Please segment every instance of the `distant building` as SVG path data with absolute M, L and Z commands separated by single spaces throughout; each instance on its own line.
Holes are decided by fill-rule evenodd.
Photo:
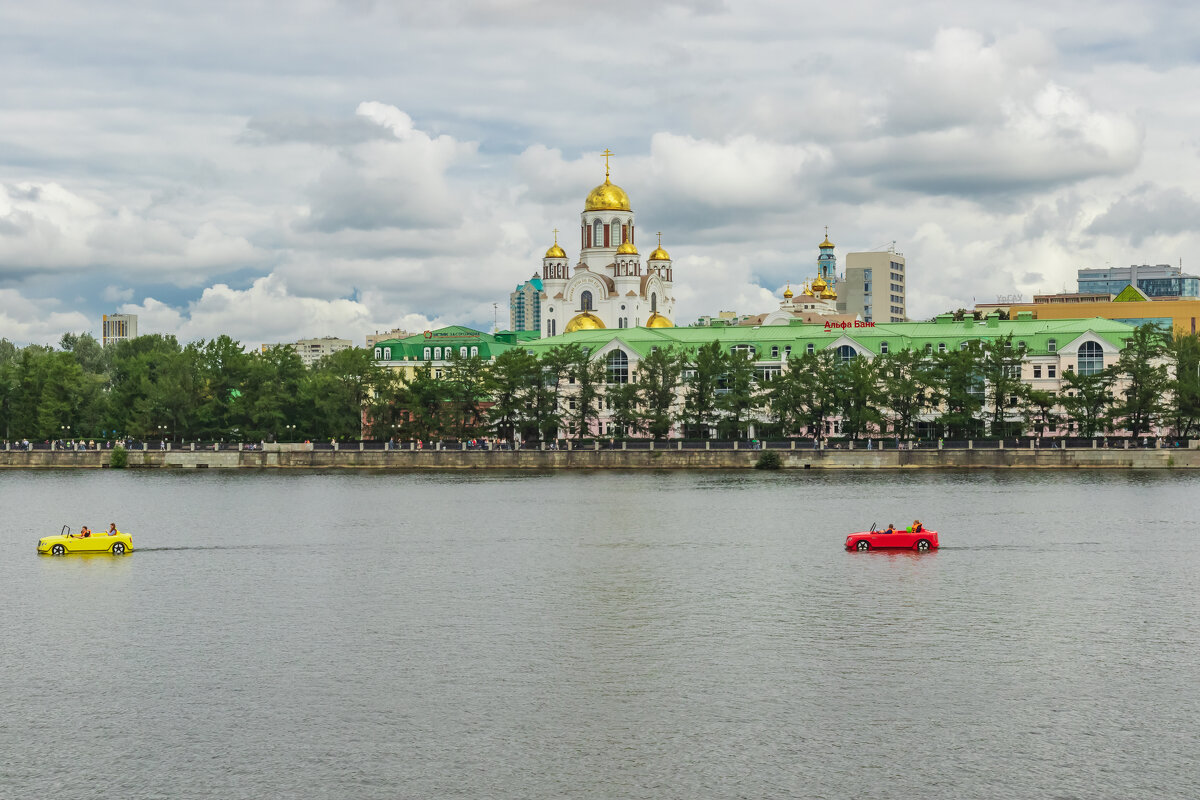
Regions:
M 377 365 L 399 373 L 407 379 L 411 379 L 418 368 L 429 366 L 435 378 L 441 378 L 451 364 L 453 358 L 480 358 L 488 362 L 506 350 L 539 339 L 539 331 L 506 331 L 490 334 L 462 326 L 448 326 L 403 338 L 380 340 L 373 345 L 373 358 Z
M 1101 269 L 1086 268 L 1077 270 L 1078 293 L 1103 293 L 1117 296 L 1125 286 L 1133 285 L 1148 297 L 1200 297 L 1200 277 L 1183 274 L 1181 266 L 1159 265 L 1135 265 Z
M 326 337 L 300 340 L 293 343 L 263 344 L 260 349 L 264 352 L 273 347 L 279 346 L 292 348 L 299 356 L 305 367 L 311 367 L 322 358 L 337 352 L 351 348 L 353 343 L 349 340 L 328 336 Z
M 856 315 L 866 322 L 902 322 L 906 321 L 906 263 L 903 255 L 893 251 L 847 253 L 845 277 L 842 282 L 837 304 L 838 312 L 849 315 Z
M 1100 318 L 1117 321 L 1136 326 L 1150 323 L 1181 333 L 1197 333 L 1200 316 L 1200 297 L 1151 297 L 1144 291 L 1127 284 L 1121 291 L 1114 295 L 1102 293 L 1078 293 L 1054 295 L 1034 295 L 1034 303 L 976 303 L 975 310 L 987 315 L 1000 310 L 1015 318 L 1027 311 L 1034 320 L 1058 320 Z
M 103 347 L 118 341 L 130 340 L 137 337 L 137 315 L 127 314 L 102 315 L 102 336 L 101 340 Z
M 542 280 L 536 273 L 532 278 L 517 286 L 515 290 L 510 295 L 510 329 L 514 331 L 541 331 L 541 315 L 540 311 L 543 286 Z
M 396 328 L 386 332 L 381 332 L 377 331 L 373 334 L 367 334 L 365 342 L 367 350 L 373 348 L 377 342 L 392 339 L 403 339 L 409 337 L 411 334 L 405 330 Z

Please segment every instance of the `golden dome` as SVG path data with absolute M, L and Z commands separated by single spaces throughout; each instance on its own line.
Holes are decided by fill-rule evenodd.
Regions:
M 670 260 L 669 254 L 660 246 L 652 252 L 649 257 L 649 260 Z
M 802 293 L 803 296 L 811 297 L 815 295 L 813 295 L 813 291 L 810 285 L 806 284 Z
M 635 246 L 632 242 L 623 242 L 617 249 L 617 254 L 638 254 L 637 248 Z
M 790 283 L 788 286 L 782 296 L 786 299 L 790 299 L 795 295 L 790 288 Z
M 618 186 L 610 182 L 606 177 L 605 182 L 592 190 L 588 195 L 585 202 L 585 211 L 612 210 L 631 211 L 628 195 Z
M 829 239 L 827 233 L 825 239 L 819 246 L 821 248 L 834 248 L 835 246 Z
M 819 293 L 824 291 L 827 287 L 827 283 L 821 277 L 817 277 L 815 281 L 813 281 L 812 285 L 812 289 L 814 293 Z
M 562 248 L 556 243 L 545 253 L 545 258 L 566 258 L 566 255 Z
M 837 293 L 833 289 L 827 288 L 821 292 L 821 299 L 837 299 Z
M 650 328 L 669 328 L 674 327 L 673 323 L 665 317 L 655 312 L 650 317 L 647 322 L 645 327 Z
M 605 326 L 599 318 L 588 312 L 583 312 L 572 319 L 564 328 L 564 333 L 569 333 L 581 330 L 605 329 Z

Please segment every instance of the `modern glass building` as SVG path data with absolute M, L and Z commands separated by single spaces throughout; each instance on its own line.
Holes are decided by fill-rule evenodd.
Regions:
M 1126 286 L 1134 285 L 1149 297 L 1200 297 L 1200 277 L 1183 274 L 1181 267 L 1167 264 L 1153 265 L 1137 265 L 1100 269 L 1081 269 L 1077 271 L 1078 292 L 1097 292 L 1116 295 Z

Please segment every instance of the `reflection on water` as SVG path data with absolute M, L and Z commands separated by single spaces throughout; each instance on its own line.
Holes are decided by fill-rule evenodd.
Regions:
M 0 658 L 4 797 L 844 797 L 1200 797 L 1194 750 L 1200 671 L 1196 579 L 1200 549 L 1190 516 L 1199 479 L 1187 474 L 1106 472 L 716 473 L 88 473 L 0 473 L 9 518 L 0 575 L 9 599 Z M 33 544 L 62 525 L 104 520 L 134 534 L 134 554 L 37 558 Z M 939 531 L 943 547 L 932 553 L 843 551 L 845 533 L 917 518 Z

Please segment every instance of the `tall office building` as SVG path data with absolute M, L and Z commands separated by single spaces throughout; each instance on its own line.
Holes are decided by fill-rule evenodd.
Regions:
M 517 286 L 515 291 L 510 294 L 510 331 L 541 331 L 540 297 L 543 290 L 542 278 L 534 274 L 532 278 Z
M 1078 293 L 1102 293 L 1117 295 L 1125 286 L 1133 285 L 1148 297 L 1200 297 L 1200 277 L 1183 274 L 1181 266 L 1161 265 L 1135 265 L 1100 269 L 1086 268 L 1077 270 Z
M 101 342 L 104 347 L 111 343 L 137 338 L 137 315 L 127 314 L 102 315 L 102 333 Z
M 906 261 L 902 254 L 892 251 L 847 253 L 845 276 L 839 287 L 838 312 L 846 314 L 857 315 L 865 322 L 906 322 Z

